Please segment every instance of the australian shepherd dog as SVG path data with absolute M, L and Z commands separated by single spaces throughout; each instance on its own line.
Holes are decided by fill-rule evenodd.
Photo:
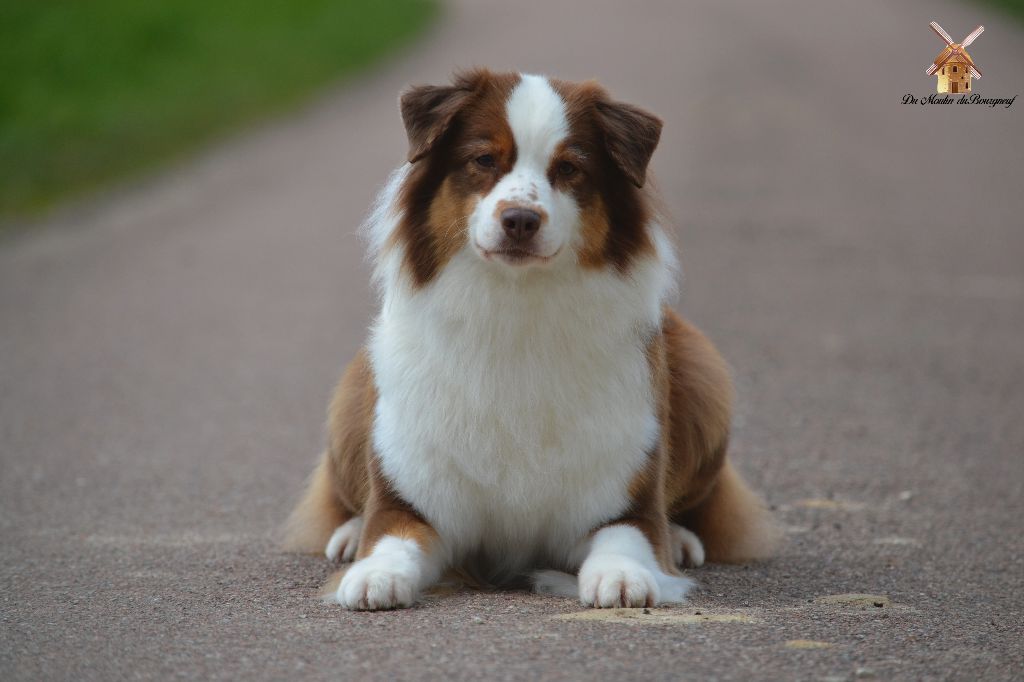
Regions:
M 732 392 L 728 368 L 708 338 L 665 305 L 676 275 L 676 256 L 646 184 L 647 166 L 660 137 L 662 121 L 638 107 L 616 101 L 596 82 L 575 83 L 534 75 L 475 70 L 457 75 L 451 85 L 412 87 L 401 96 L 400 107 L 409 142 L 408 161 L 390 176 L 365 225 L 381 305 L 365 346 L 348 365 L 329 407 L 329 444 L 286 528 L 289 549 L 324 552 L 330 560 L 348 564 L 331 594 L 342 607 L 365 610 L 407 607 L 449 571 L 461 571 L 494 586 L 530 581 L 539 592 L 573 595 L 592 607 L 641 607 L 681 601 L 693 583 L 679 569 L 708 561 L 733 562 L 766 557 L 777 534 L 760 500 L 743 482 L 727 458 Z

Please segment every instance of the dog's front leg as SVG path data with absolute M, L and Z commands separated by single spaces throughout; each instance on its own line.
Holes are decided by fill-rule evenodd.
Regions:
M 664 603 L 683 601 L 686 593 L 693 585 L 692 581 L 675 573 L 659 555 L 663 553 L 664 529 L 660 524 L 633 520 L 622 520 L 602 527 L 593 534 L 588 553 L 580 568 L 578 582 L 580 599 L 584 605 L 601 608 L 618 607 L 649 607 Z
M 356 562 L 344 574 L 336 594 L 337 601 L 346 608 L 360 610 L 375 610 L 407 607 L 412 605 L 424 589 L 438 580 L 444 568 L 439 537 L 435 530 L 407 505 L 385 504 L 367 512 Z

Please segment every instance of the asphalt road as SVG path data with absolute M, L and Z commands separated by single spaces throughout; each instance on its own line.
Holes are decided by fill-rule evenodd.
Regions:
M 904 93 L 927 94 L 935 87 L 923 70 L 942 46 L 926 25 L 935 18 L 958 39 L 980 22 L 989 28 L 970 51 L 985 75 L 975 91 L 993 98 L 1024 94 L 1024 29 L 975 4 L 952 2 L 765 3 L 479 2 L 463 1 L 415 47 L 295 116 L 240 136 L 177 168 L 3 238 L 0 250 L 0 676 L 7 680 L 202 678 L 419 679 L 1021 679 L 1024 669 L 1024 106 L 902 105 Z M 323 416 L 332 383 L 362 339 L 373 308 L 356 228 L 376 187 L 405 152 L 395 95 L 405 83 L 443 81 L 452 68 L 474 63 L 600 80 L 621 97 L 660 113 L 667 125 L 653 168 L 676 219 L 686 277 L 679 308 L 709 332 L 734 367 L 740 394 L 733 453 L 740 467 L 775 507 L 788 539 L 777 560 L 751 567 L 708 566 L 692 572 L 702 587 L 689 606 L 648 614 L 604 612 L 594 621 L 574 601 L 515 593 L 440 593 L 409 612 L 347 613 L 314 597 L 329 568 L 323 559 L 280 554 L 273 537 L 323 442 Z M 866 603 L 823 597 L 869 593 Z

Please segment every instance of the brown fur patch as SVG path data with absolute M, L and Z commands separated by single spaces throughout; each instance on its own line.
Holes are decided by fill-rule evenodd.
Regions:
M 397 494 L 382 473 L 372 447 L 371 435 L 376 398 L 372 369 L 365 350 L 361 350 L 347 369 L 335 392 L 329 411 L 329 448 L 316 469 L 305 494 L 289 520 L 285 547 L 295 551 L 322 552 L 334 528 L 358 514 L 365 518 L 356 558 L 367 556 L 381 537 L 389 535 L 416 541 L 425 551 L 429 550 L 437 536 L 428 523 Z
M 596 269 L 604 265 L 610 227 L 608 220 L 608 213 L 599 193 L 585 206 L 581 207 L 580 216 L 582 224 L 582 245 L 577 251 L 577 257 L 580 265 L 587 268 Z
M 665 570 L 674 571 L 668 550 L 668 520 L 673 521 L 696 533 L 702 539 L 709 561 L 741 561 L 768 556 L 778 535 L 760 499 L 748 489 L 725 457 L 731 416 L 731 383 L 725 363 L 706 337 L 666 307 L 661 331 L 650 343 L 647 351 L 662 437 L 659 444 L 631 482 L 629 489 L 631 504 L 626 514 L 607 525 L 627 523 L 640 529 L 650 541 Z
M 328 457 L 322 456 L 307 484 L 306 492 L 289 517 L 285 525 L 282 546 L 285 551 L 318 554 L 323 552 L 328 541 L 334 530 L 351 518 L 352 514 L 337 502 Z
M 665 500 L 671 520 L 696 533 L 704 544 L 707 558 L 711 562 L 735 562 L 768 556 L 779 536 L 762 502 L 744 483 L 726 456 L 731 419 L 732 387 L 727 366 L 713 345 L 701 332 L 667 308 L 663 323 L 663 335 L 667 360 L 669 419 Z
M 602 129 L 609 154 L 623 174 L 638 188 L 645 184 L 647 166 L 660 139 L 662 123 L 658 118 L 637 107 L 619 102 L 598 101 L 595 106 L 600 128 Z
M 368 462 L 369 482 L 371 491 L 364 513 L 365 521 L 356 558 L 362 558 L 370 554 L 379 540 L 386 535 L 412 540 L 418 543 L 425 553 L 431 550 L 438 536 L 436 532 L 422 516 L 396 492 L 391 484 L 382 472 L 376 455 L 371 454 Z
M 367 524 L 362 533 L 356 559 L 363 558 L 371 553 L 379 540 L 385 536 L 396 537 L 415 541 L 425 553 L 431 551 L 438 537 L 436 532 L 419 514 L 403 503 L 399 506 L 378 507 L 367 511 Z
M 442 129 L 429 137 L 430 143 L 422 153 L 410 154 L 416 161 L 401 190 L 402 217 L 393 238 L 392 246 L 399 244 L 404 248 L 404 262 L 415 286 L 425 286 L 466 242 L 468 217 L 476 203 L 515 164 L 516 152 L 513 136 L 504 114 L 505 101 L 519 79 L 518 74 L 495 74 L 485 70 L 474 70 L 455 76 L 453 87 L 443 89 L 456 103 L 452 106 L 441 106 L 431 98 L 423 98 L 434 109 L 442 108 L 446 116 Z M 475 162 L 483 155 L 493 156 L 494 168 L 485 168 Z M 410 112 L 405 118 L 407 122 L 420 120 L 423 116 Z M 415 131 L 408 131 L 411 140 Z
M 446 177 L 430 205 L 427 228 L 430 232 L 432 242 L 436 251 L 438 267 L 442 267 L 466 243 L 468 218 L 476 204 L 477 199 L 476 195 L 467 195 L 457 191 L 451 177 Z
M 671 310 L 666 309 L 662 327 L 667 363 L 669 416 L 668 425 L 669 475 L 667 493 L 671 513 L 695 505 L 707 491 L 724 462 L 731 422 L 732 400 L 732 385 L 727 366 L 715 348 L 702 333 Z
M 625 515 L 613 523 L 632 525 L 640 530 L 647 537 L 663 570 L 670 574 L 678 572 L 671 558 L 665 497 L 667 465 L 665 428 L 661 428 L 662 436 L 642 467 L 630 482 L 629 493 L 631 504 Z M 651 373 L 652 389 L 656 397 L 667 393 L 667 371 L 663 335 L 655 334 L 647 348 L 648 363 Z M 666 401 L 658 399 L 658 414 L 659 422 L 666 420 L 668 406 Z
M 552 86 L 565 101 L 570 133 L 552 163 L 551 174 L 559 161 L 568 160 L 579 166 L 580 172 L 560 181 L 552 174 L 552 180 L 572 193 L 580 207 L 584 225 L 584 246 L 576 253 L 582 267 L 600 268 L 610 264 L 621 272 L 627 272 L 634 259 L 653 252 L 653 244 L 648 233 L 648 223 L 652 217 L 649 195 L 633 181 L 637 170 L 627 171 L 612 153 L 611 135 L 621 135 L 621 129 L 609 130 L 604 112 L 621 106 L 611 101 L 606 90 L 592 80 L 580 84 L 552 79 Z
M 368 462 L 372 454 L 372 427 L 377 398 L 372 369 L 367 352 L 363 349 L 359 351 L 347 368 L 333 395 L 329 408 L 328 419 L 328 438 L 329 446 L 327 456 L 338 503 L 351 514 L 361 513 L 365 506 L 370 490 L 368 475 Z
M 727 458 L 711 487 L 700 503 L 676 516 L 676 522 L 697 534 L 703 542 L 707 560 L 711 562 L 738 563 L 766 558 L 772 555 L 782 538 L 781 530 L 771 517 L 761 498 L 748 487 Z
M 365 350 L 361 350 L 348 366 L 336 389 L 328 410 L 328 448 L 317 465 L 304 493 L 285 526 L 284 548 L 290 551 L 321 553 L 335 528 L 363 511 L 369 494 L 368 459 L 371 454 L 371 430 L 376 397 L 370 365 Z

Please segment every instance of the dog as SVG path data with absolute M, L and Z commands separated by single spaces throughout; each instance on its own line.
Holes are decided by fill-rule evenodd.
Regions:
M 400 96 L 400 108 L 409 144 L 408 161 L 391 175 L 364 225 L 381 303 L 367 343 L 346 369 L 329 407 L 329 445 L 286 527 L 287 548 L 351 563 L 333 595 L 344 608 L 366 610 L 407 607 L 449 570 L 461 570 L 490 585 L 518 585 L 527 576 L 541 593 L 572 595 L 590 607 L 641 607 L 682 601 L 693 584 L 679 569 L 709 561 L 736 562 L 767 557 L 777 535 L 760 498 L 748 489 L 727 458 L 732 392 L 728 367 L 707 337 L 665 305 L 676 275 L 676 258 L 646 181 L 648 163 L 659 140 L 663 122 L 643 109 L 613 100 L 597 82 L 572 83 L 547 77 L 476 70 L 456 74 L 451 85 L 413 87 Z

